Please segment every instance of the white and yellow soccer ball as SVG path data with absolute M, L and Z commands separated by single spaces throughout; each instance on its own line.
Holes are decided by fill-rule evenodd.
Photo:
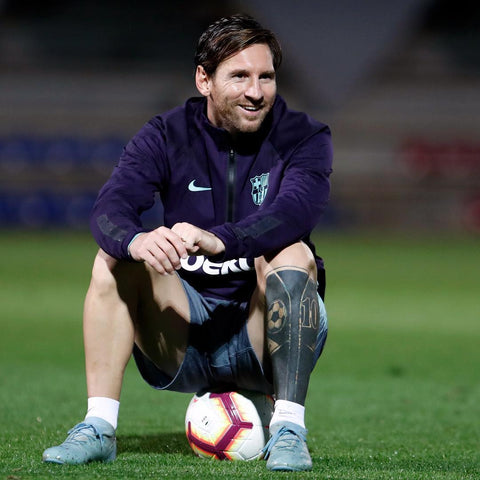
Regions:
M 201 395 L 195 395 L 190 402 L 186 412 L 185 423 L 186 435 L 191 448 L 198 456 L 211 459 L 226 460 L 242 460 L 246 461 L 257 459 L 261 456 L 262 450 L 269 438 L 269 425 L 273 411 L 273 398 L 263 394 L 243 391 L 239 392 L 230 391 L 222 393 L 216 393 L 208 392 Z

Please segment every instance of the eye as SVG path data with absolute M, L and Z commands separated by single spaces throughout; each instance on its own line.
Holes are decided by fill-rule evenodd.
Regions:
M 264 80 L 270 81 L 275 79 L 275 74 L 273 73 L 267 73 L 260 75 L 259 79 Z
M 229 75 L 230 75 L 230 78 L 237 80 L 242 80 L 248 77 L 249 76 L 248 72 L 242 69 L 237 69 L 239 70 L 232 70 Z

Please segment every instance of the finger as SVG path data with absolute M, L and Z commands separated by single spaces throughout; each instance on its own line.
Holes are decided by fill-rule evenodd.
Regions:
M 199 246 L 195 244 L 193 245 L 188 245 L 186 244 L 188 254 L 191 255 L 195 255 L 199 252 L 200 248 Z
M 162 230 L 158 232 L 159 234 L 158 243 L 164 248 L 169 249 L 169 246 L 164 243 L 163 240 L 166 240 L 169 244 L 173 246 L 179 258 L 187 258 L 188 255 L 186 245 L 188 243 L 188 239 L 185 237 L 183 237 L 178 233 L 162 226 Z
M 144 258 L 144 262 L 147 264 L 160 274 L 165 275 L 168 273 L 165 269 L 163 265 L 150 251 L 146 251 L 143 256 Z
M 201 239 L 202 234 L 202 230 L 186 222 L 185 222 L 175 224 L 172 228 L 172 231 L 180 236 L 180 238 L 186 249 L 189 254 L 193 254 L 199 251 L 199 247 L 198 245 Z
M 175 250 L 171 244 L 167 243 L 167 246 L 163 246 L 153 245 L 149 252 L 154 259 L 164 269 L 166 273 L 171 273 L 181 267 L 180 260 Z
M 185 247 L 179 238 L 169 239 L 162 236 L 154 240 L 154 242 L 150 246 L 149 251 L 161 264 L 168 274 L 181 268 L 181 262 L 179 254 L 179 249 L 181 255 L 184 251 L 185 258 L 188 255 Z M 181 247 L 178 245 L 181 244 Z

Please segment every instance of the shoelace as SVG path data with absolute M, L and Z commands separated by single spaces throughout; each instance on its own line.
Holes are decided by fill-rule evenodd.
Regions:
M 88 442 L 92 437 L 86 434 L 88 433 L 84 433 L 84 439 L 76 438 L 77 434 L 82 433 L 83 430 L 91 429 L 95 435 L 95 437 L 99 437 L 102 448 L 104 444 L 104 438 L 103 436 L 94 425 L 83 423 L 78 424 L 68 431 L 68 439 L 64 442 L 69 442 L 83 444 Z
M 289 433 L 293 434 L 301 439 L 306 443 L 306 437 L 302 434 L 292 429 L 285 426 L 282 426 L 269 440 L 265 446 L 262 450 L 263 457 L 267 460 L 269 456 L 273 447 L 282 436 Z M 280 444 L 279 447 L 283 447 Z

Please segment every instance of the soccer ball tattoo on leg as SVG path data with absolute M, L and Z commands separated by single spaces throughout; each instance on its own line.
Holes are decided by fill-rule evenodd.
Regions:
M 306 271 L 295 269 L 277 269 L 268 275 L 266 282 L 267 321 L 266 330 L 268 348 L 271 358 L 272 368 L 276 398 L 286 400 L 304 405 L 308 387 L 309 378 L 314 366 L 314 353 L 318 334 L 320 316 L 318 299 L 315 282 L 308 275 Z

